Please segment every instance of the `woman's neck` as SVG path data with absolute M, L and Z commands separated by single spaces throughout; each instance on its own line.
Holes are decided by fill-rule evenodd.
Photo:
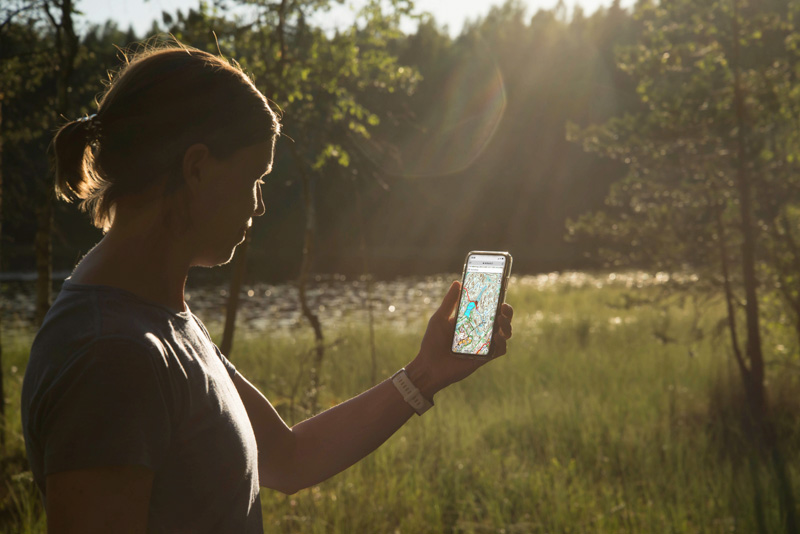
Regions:
M 177 311 L 185 311 L 184 289 L 190 263 L 189 259 L 174 231 L 157 214 L 140 212 L 135 218 L 117 218 L 109 231 L 97 245 L 81 260 L 69 279 L 76 283 L 106 285 L 123 289 L 149 301 L 161 304 Z

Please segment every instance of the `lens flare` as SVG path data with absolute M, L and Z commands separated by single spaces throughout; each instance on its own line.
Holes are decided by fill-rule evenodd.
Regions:
M 406 122 L 400 130 L 407 132 L 398 138 L 375 136 L 357 141 L 358 148 L 384 172 L 391 175 L 418 178 L 441 176 L 460 172 L 470 167 L 488 146 L 502 119 L 506 106 L 506 94 L 502 75 L 495 61 L 484 52 L 476 51 L 471 61 L 458 61 L 453 69 L 446 75 L 445 89 L 438 98 L 428 98 L 427 109 L 418 110 L 416 119 Z

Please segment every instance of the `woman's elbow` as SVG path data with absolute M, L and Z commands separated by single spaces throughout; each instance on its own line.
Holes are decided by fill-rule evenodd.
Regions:
M 292 487 L 286 486 L 288 487 L 281 488 L 277 488 L 277 491 L 279 491 L 284 494 L 290 496 L 295 494 L 299 491 L 305 488 L 296 487 Z
M 260 473 L 260 483 L 261 487 L 275 490 L 287 495 L 292 495 L 305 488 L 295 482 L 294 477 L 286 476 L 275 476 L 275 473 Z

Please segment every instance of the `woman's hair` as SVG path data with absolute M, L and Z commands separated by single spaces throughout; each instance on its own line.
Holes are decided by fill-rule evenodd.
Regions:
M 279 120 L 264 97 L 238 66 L 212 54 L 180 45 L 139 52 L 128 61 L 113 78 L 100 100 L 96 115 L 67 123 L 56 134 L 50 149 L 55 162 L 56 190 L 58 195 L 68 201 L 81 200 L 81 208 L 91 214 L 93 225 L 107 230 L 111 226 L 115 204 L 120 197 L 141 191 L 166 177 L 166 192 L 176 191 L 182 184 L 181 166 L 186 149 L 196 143 L 205 143 L 214 157 L 224 159 L 240 149 L 262 142 L 274 142 L 280 131 Z

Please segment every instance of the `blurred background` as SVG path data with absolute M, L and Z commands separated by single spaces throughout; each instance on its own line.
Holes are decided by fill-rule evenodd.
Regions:
M 47 145 L 61 123 L 94 113 L 106 79 L 143 45 L 175 40 L 237 61 L 282 114 L 283 132 L 264 190 L 266 210 L 229 266 L 192 272 L 185 299 L 237 367 L 270 398 L 286 421 L 297 422 L 376 383 L 413 358 L 428 318 L 470 250 L 509 250 L 515 261 L 507 299 L 515 308 L 515 334 L 506 357 L 437 396 L 436 410 L 411 424 L 365 461 L 325 483 L 291 497 L 263 492 L 265 528 L 278 532 L 622 532 L 797 533 L 800 462 L 800 0 L 463 1 L 405 0 L 129 0 L 4 0 L 0 6 L 0 416 L 0 532 L 44 532 L 44 513 L 26 461 L 17 405 L 30 343 L 60 284 L 77 261 L 103 236 L 75 206 L 55 201 Z
M 317 245 L 312 268 L 314 272 L 361 274 L 365 252 L 377 276 L 457 271 L 468 249 L 512 250 L 517 271 L 529 272 L 590 266 L 583 246 L 565 243 L 565 220 L 602 205 L 610 183 L 625 175 L 624 166 L 596 158 L 565 138 L 567 120 L 586 126 L 637 107 L 635 85 L 615 69 L 614 47 L 633 42 L 638 26 L 624 4 L 571 4 L 460 2 L 377 3 L 291 2 L 285 7 L 287 57 L 281 61 L 275 34 L 280 2 L 76 2 L 73 25 L 77 40 L 62 115 L 71 119 L 94 112 L 93 98 L 101 92 L 104 72 L 118 68 L 123 52 L 150 36 L 172 34 L 184 43 L 217 52 L 216 32 L 221 54 L 239 61 L 283 112 L 286 136 L 277 146 L 276 167 L 266 186 L 267 215 L 257 222 L 248 259 L 248 278 L 271 281 L 293 279 L 300 266 L 304 226 L 302 183 L 292 155 L 295 149 L 308 167 L 316 210 Z M 4 53 L 26 63 L 23 83 L 4 99 L 3 126 L 8 139 L 4 146 L 5 191 L 3 271 L 35 271 L 36 178 L 49 172 L 44 152 L 57 123 L 55 86 L 58 52 L 52 48 L 53 28 L 46 14 L 24 12 L 17 16 L 38 16 L 27 36 L 5 30 Z M 56 204 L 53 240 L 53 269 L 66 271 L 98 238 L 74 206 Z

